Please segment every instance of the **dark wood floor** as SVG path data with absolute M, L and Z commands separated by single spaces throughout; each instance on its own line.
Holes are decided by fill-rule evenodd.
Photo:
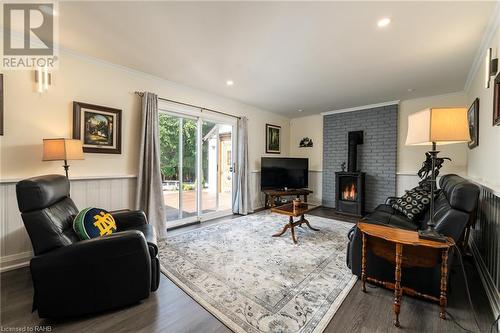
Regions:
M 1 286 L 0 323 L 3 332 L 10 327 L 29 327 L 51 325 L 52 331 L 63 332 L 198 332 L 206 333 L 231 331 L 169 280 L 162 275 L 159 289 L 148 299 L 137 305 L 89 317 L 57 322 L 39 319 L 36 313 L 31 313 L 31 303 L 33 293 L 29 269 L 23 268 L 1 274 Z M 452 319 L 444 320 L 439 319 L 438 306 L 432 303 L 403 296 L 400 319 L 402 328 L 398 329 L 392 326 L 392 309 L 393 293 L 387 290 L 370 286 L 367 294 L 362 293 L 359 280 L 349 294 L 324 332 L 458 332 L 462 331 Z M 448 311 L 459 324 L 472 331 L 478 332 L 465 293 L 464 281 L 458 266 L 452 271 Z M 471 261 L 467 260 L 465 264 L 475 308 L 479 316 L 480 328 L 482 332 L 488 332 L 493 317 L 478 275 Z M 318 216 L 339 218 L 331 209 L 320 208 L 311 213 Z M 171 234 L 199 227 L 198 224 L 170 231 Z

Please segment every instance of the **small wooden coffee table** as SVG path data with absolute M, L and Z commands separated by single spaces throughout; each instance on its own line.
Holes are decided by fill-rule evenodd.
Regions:
M 299 207 L 294 208 L 292 203 L 284 205 L 280 206 L 271 208 L 271 211 L 281 214 L 289 216 L 289 221 L 284 227 L 282 231 L 276 234 L 272 235 L 272 237 L 278 237 L 284 234 L 288 230 L 286 229 L 291 229 L 291 233 L 293 242 L 297 244 L 297 240 L 295 234 L 294 227 L 298 226 L 302 226 L 302 224 L 306 224 L 310 229 L 316 231 L 320 230 L 312 227 L 307 219 L 305 219 L 304 214 L 318 207 L 318 205 L 314 205 L 306 203 L 302 203 Z M 301 216 L 299 220 L 294 222 L 293 218 Z

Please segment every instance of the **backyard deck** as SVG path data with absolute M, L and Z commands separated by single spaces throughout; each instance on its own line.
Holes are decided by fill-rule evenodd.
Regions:
M 179 219 L 179 191 L 164 191 L 164 198 L 166 206 L 167 218 L 167 222 L 177 220 Z M 196 190 L 191 190 L 189 191 L 183 191 L 182 196 L 182 201 L 183 205 L 182 210 L 182 216 L 183 218 L 196 215 Z M 203 213 L 205 213 L 217 211 L 216 202 L 216 192 L 202 191 L 202 197 L 201 204 Z M 219 195 L 219 210 L 226 210 L 231 209 L 232 205 L 231 192 L 221 192 Z

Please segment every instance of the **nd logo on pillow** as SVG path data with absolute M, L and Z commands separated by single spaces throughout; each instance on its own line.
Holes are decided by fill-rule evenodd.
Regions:
M 110 235 L 117 230 L 115 221 L 111 214 L 105 210 L 97 208 L 86 208 L 78 213 L 74 220 L 73 224 L 73 228 L 75 232 L 76 232 L 80 239 L 84 240 L 106 235 Z

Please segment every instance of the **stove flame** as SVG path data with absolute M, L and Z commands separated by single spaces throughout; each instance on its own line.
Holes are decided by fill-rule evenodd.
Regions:
M 357 196 L 356 186 L 353 182 L 352 184 L 345 186 L 343 191 L 342 192 L 342 199 L 345 200 L 352 200 L 352 201 L 356 200 Z

